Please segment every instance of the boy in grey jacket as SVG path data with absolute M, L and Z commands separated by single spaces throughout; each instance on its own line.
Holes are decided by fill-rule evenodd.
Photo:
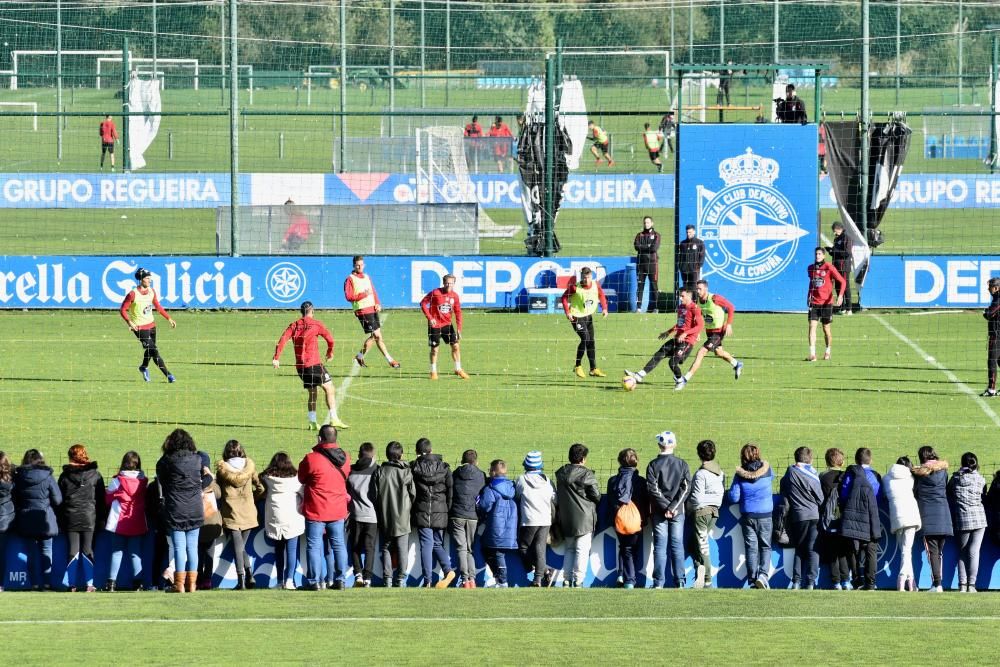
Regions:
M 374 474 L 378 468 L 374 460 L 374 444 L 365 441 L 360 447 L 357 460 L 351 465 L 351 471 L 347 480 L 347 489 L 350 496 L 350 537 L 349 542 L 355 577 L 355 587 L 370 587 L 373 578 L 372 569 L 375 559 L 375 550 L 377 543 L 377 515 L 375 507 L 376 486 L 373 482 Z
M 711 440 L 703 440 L 697 444 L 697 454 L 702 463 L 693 476 L 691 493 L 686 504 L 687 516 L 693 527 L 689 534 L 688 550 L 697 569 L 694 584 L 695 588 L 711 588 L 713 577 L 710 550 L 709 537 L 718 519 L 725 492 L 725 474 L 716 460 L 716 444 Z
M 554 580 L 554 571 L 546 566 L 546 547 L 551 525 L 553 507 L 555 503 L 556 493 L 550 481 L 543 472 L 543 460 L 541 451 L 530 451 L 524 459 L 523 465 L 525 472 L 515 483 L 515 496 L 518 506 L 519 513 L 518 550 L 527 573 L 534 571 L 531 587 L 550 587 Z

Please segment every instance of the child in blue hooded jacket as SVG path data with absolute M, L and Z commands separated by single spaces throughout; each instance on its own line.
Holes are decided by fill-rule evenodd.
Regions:
M 508 584 L 506 562 L 506 551 L 517 550 L 517 539 L 518 517 L 514 484 L 506 477 L 507 467 L 504 460 L 493 460 L 490 466 L 490 481 L 483 490 L 477 503 L 478 510 L 483 517 L 484 529 L 481 540 L 486 561 L 493 574 L 498 588 L 506 588 Z

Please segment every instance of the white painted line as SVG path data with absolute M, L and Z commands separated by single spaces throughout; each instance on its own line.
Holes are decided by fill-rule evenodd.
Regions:
M 352 354 L 351 370 L 342 382 L 335 395 L 338 413 L 343 404 L 346 394 L 354 379 L 360 374 L 362 367 L 356 361 Z M 388 314 L 380 315 L 380 324 L 384 325 L 388 318 Z
M 899 339 L 910 347 L 929 365 L 939 370 L 962 392 L 972 397 L 996 426 L 1000 426 L 1000 418 L 997 414 L 988 404 L 984 398 L 979 396 L 977 392 L 962 382 L 953 372 L 927 353 L 914 342 L 893 327 L 881 316 L 872 314 L 871 316 Z
M 921 311 L 909 313 L 911 315 L 917 316 L 932 315 L 955 314 L 961 314 L 965 311 L 957 310 L 924 310 L 926 311 Z
M 591 623 L 596 621 L 659 622 L 679 621 L 770 622 L 786 623 L 793 621 L 855 622 L 908 622 L 931 621 L 954 622 L 991 622 L 1000 621 L 1000 616 L 995 615 L 945 616 L 864 615 L 824 616 L 819 615 L 803 616 L 735 616 L 664 616 L 618 617 L 596 616 L 560 617 L 555 616 L 491 617 L 435 617 L 431 616 L 411 617 L 349 617 L 339 616 L 321 617 L 175 618 L 70 619 L 8 620 L 0 620 L 0 627 L 6 626 L 109 625 L 131 623 L 154 624 L 178 624 L 293 623 L 297 624 L 313 622 L 332 623 L 383 623 L 390 622 L 413 623 L 443 622 L 448 623 Z

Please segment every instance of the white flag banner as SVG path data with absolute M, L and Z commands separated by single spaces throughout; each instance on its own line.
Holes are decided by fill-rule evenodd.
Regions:
M 138 170 L 147 165 L 143 155 L 156 137 L 160 123 L 161 100 L 159 87 L 160 83 L 157 79 L 143 80 L 133 76 L 129 85 L 129 110 L 133 112 L 139 111 L 147 115 L 140 116 L 131 116 L 129 122 L 129 136 L 128 147 L 130 158 L 131 169 Z

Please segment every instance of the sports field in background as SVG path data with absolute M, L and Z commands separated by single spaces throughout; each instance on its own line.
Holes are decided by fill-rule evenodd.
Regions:
M 638 449 L 643 467 L 656 450 L 653 435 L 668 429 L 678 433 L 680 455 L 694 461 L 694 445 L 704 437 L 717 441 L 723 468 L 734 469 L 740 445 L 752 440 L 781 469 L 803 443 L 815 449 L 871 447 L 880 470 L 927 442 L 936 446 L 944 457 L 956 460 L 964 450 L 977 451 L 988 475 L 1000 464 L 993 445 L 998 424 L 994 404 L 974 396 L 985 386 L 985 326 L 977 311 L 927 315 L 897 313 L 835 318 L 833 360 L 806 364 L 806 315 L 738 315 L 725 346 L 747 365 L 739 382 L 728 365 L 710 356 L 685 390 L 676 393 L 666 361 L 633 394 L 622 391 L 622 370 L 638 370 L 658 346 L 657 334 L 673 325 L 674 314 L 614 314 L 596 321 L 598 361 L 609 377 L 578 379 L 572 373 L 577 338 L 563 316 L 466 311 L 462 351 L 469 382 L 453 376 L 447 349 L 439 359 L 440 381 L 429 381 L 425 321 L 419 311 L 387 311 L 383 328 L 392 354 L 403 364 L 398 372 L 387 367 L 374 349 L 367 369 L 358 371 L 352 359 L 364 335 L 350 311 L 319 311 L 316 316 L 330 327 L 337 342 L 330 370 L 340 397 L 340 416 L 352 427 L 341 435 L 342 444 L 354 453 L 362 441 L 372 441 L 380 453 L 390 439 L 402 441 L 410 458 L 415 440 L 426 435 L 453 464 L 467 447 L 479 450 L 481 462 L 504 457 L 516 471 L 526 451 L 543 450 L 549 471 L 565 460 L 568 445 L 581 441 L 591 448 L 590 464 L 604 478 L 616 469 L 615 455 L 624 446 Z M 171 385 L 151 366 L 153 383 L 145 384 L 137 370 L 142 350 L 116 312 L 0 312 L 0 432 L 4 433 L 3 449 L 17 456 L 29 447 L 41 448 L 53 464 L 61 464 L 69 444 L 84 442 L 107 475 L 113 472 L 125 450 L 138 450 L 151 471 L 165 435 L 178 425 L 189 429 L 199 446 L 219 457 L 225 440 L 238 438 L 261 466 L 279 449 L 298 459 L 315 441 L 306 429 L 305 393 L 295 373 L 292 351 L 286 348 L 279 371 L 270 366 L 276 340 L 297 312 L 189 312 L 173 310 L 178 328 L 159 326 L 159 347 L 178 383 Z

